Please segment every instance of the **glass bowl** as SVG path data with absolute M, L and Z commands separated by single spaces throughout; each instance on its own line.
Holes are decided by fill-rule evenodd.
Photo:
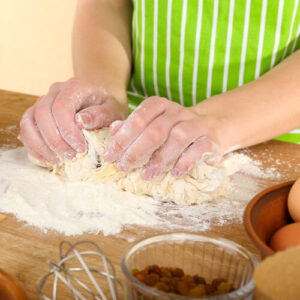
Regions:
M 163 292 L 148 286 L 137 280 L 131 273 L 133 269 L 141 270 L 150 265 L 156 264 L 161 267 L 174 267 L 181 268 L 187 275 L 198 275 L 204 277 L 208 283 L 217 278 L 223 278 L 234 285 L 235 290 L 226 294 L 215 296 L 206 297 L 201 299 L 215 300 L 252 299 L 254 288 L 252 277 L 257 261 L 251 253 L 241 246 L 233 242 L 222 238 L 215 238 L 202 235 L 186 233 L 170 233 L 147 238 L 132 245 L 124 252 L 121 262 L 122 271 L 125 275 L 126 279 L 127 298 L 145 300 L 164 299 L 169 300 L 200 299 L 191 297 L 172 294 Z

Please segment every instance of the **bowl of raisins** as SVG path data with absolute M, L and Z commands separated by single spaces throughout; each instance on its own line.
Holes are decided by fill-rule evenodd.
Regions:
M 124 252 L 121 263 L 122 270 L 125 276 L 127 299 L 152 300 L 160 299 L 173 300 L 209 299 L 214 300 L 252 299 L 254 288 L 252 276 L 257 265 L 257 261 L 253 255 L 243 247 L 231 241 L 220 238 L 197 234 L 185 233 L 169 233 L 144 239 L 133 244 Z

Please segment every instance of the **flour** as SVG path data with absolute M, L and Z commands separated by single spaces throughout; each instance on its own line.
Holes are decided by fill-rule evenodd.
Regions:
M 227 155 L 224 164 L 228 170 L 227 190 L 226 195 L 218 196 L 212 196 L 199 205 L 187 206 L 179 206 L 169 202 L 161 202 L 150 197 L 142 195 L 135 195 L 129 192 L 120 191 L 113 183 L 104 184 L 85 182 L 66 182 L 60 177 L 44 169 L 34 165 L 28 160 L 26 151 L 23 147 L 15 149 L 0 151 L 0 212 L 14 214 L 18 220 L 23 221 L 44 231 L 53 230 L 69 235 L 78 235 L 85 232 L 96 233 L 101 232 L 105 235 L 116 234 L 120 233 L 123 229 L 131 226 L 156 227 L 166 230 L 201 231 L 209 229 L 212 224 L 221 226 L 229 222 L 240 223 L 245 205 L 261 188 L 256 178 L 279 176 L 276 170 L 261 170 L 258 163 L 245 154 L 241 153 L 235 153 Z
M 16 125 L 11 125 L 4 127 L 0 128 L 0 133 L 2 141 L 2 143 L 1 147 L 4 149 L 8 149 L 17 147 L 17 145 L 15 137 L 17 137 L 18 131 L 19 131 Z

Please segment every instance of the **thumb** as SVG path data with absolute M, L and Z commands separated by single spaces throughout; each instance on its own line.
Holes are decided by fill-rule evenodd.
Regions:
M 75 120 L 80 129 L 92 130 L 97 129 L 108 126 L 114 121 L 122 118 L 122 115 L 119 109 L 108 102 L 106 102 L 100 105 L 91 106 L 80 111 L 75 115 Z

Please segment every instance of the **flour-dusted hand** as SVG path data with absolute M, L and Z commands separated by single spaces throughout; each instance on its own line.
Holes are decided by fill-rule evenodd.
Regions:
M 30 154 L 39 160 L 54 164 L 58 164 L 59 160 L 56 153 L 70 159 L 74 157 L 77 152 L 82 153 L 86 151 L 86 142 L 81 130 L 82 128 L 90 130 L 101 128 L 110 125 L 113 121 L 124 118 L 120 105 L 113 97 L 102 88 L 97 86 L 92 85 L 78 78 L 72 78 L 65 82 L 53 84 L 50 88 L 48 94 L 39 98 L 35 105 L 28 109 L 24 114 L 20 123 L 20 138 Z
M 214 137 L 214 133 L 209 129 L 205 117 L 199 115 L 191 108 L 185 108 L 176 103 L 160 97 L 150 97 L 144 101 L 128 118 L 127 120 L 112 126 L 111 131 L 112 138 L 106 149 L 105 158 L 111 162 L 116 162 L 117 167 L 123 171 L 129 171 L 138 166 L 147 162 L 143 171 L 142 176 L 145 180 L 150 180 L 167 170 L 172 169 L 172 174 L 177 177 L 181 177 L 194 167 L 199 160 L 204 159 L 205 154 L 216 157 L 219 153 L 219 148 L 216 143 Z

